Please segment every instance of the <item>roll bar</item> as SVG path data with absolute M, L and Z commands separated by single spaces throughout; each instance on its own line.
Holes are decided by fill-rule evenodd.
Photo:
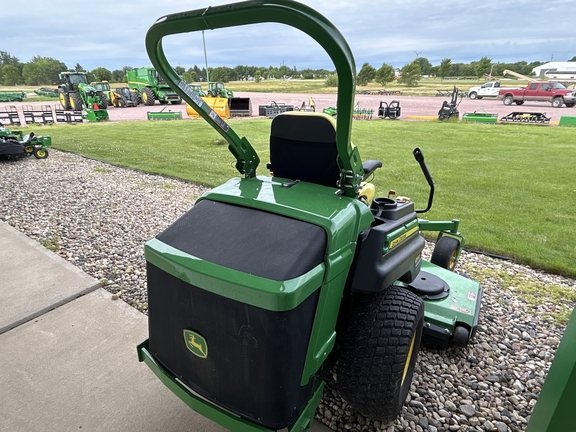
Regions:
M 332 60 L 338 72 L 337 133 L 338 162 L 341 172 L 339 187 L 345 196 L 356 197 L 363 176 L 362 163 L 357 147 L 352 147 L 350 140 L 356 76 L 355 63 L 351 50 L 341 33 L 323 16 L 307 6 L 292 0 L 254 0 L 209 7 L 164 16 L 158 19 L 146 33 L 146 50 L 153 65 L 166 82 L 188 103 L 218 132 L 227 140 L 229 149 L 235 157 L 237 170 L 246 177 L 254 177 L 260 161 L 256 151 L 245 137 L 240 138 L 227 123 L 214 112 L 180 77 L 170 65 L 163 51 L 162 38 L 169 35 L 214 29 L 270 22 L 285 24 L 296 28 L 309 35 L 323 47 Z

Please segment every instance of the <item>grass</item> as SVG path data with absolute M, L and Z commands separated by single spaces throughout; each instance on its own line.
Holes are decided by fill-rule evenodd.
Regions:
M 328 94 L 337 93 L 336 87 L 326 87 L 323 80 L 268 80 L 257 83 L 253 81 L 239 81 L 227 83 L 226 87 L 234 91 L 253 92 L 301 93 Z M 357 91 L 369 90 L 373 91 L 382 89 L 391 90 L 399 90 L 404 95 L 435 96 L 438 89 L 447 90 L 452 89 L 454 85 L 461 90 L 466 91 L 471 87 L 483 84 L 487 80 L 463 79 L 452 78 L 442 80 L 439 78 L 422 78 L 417 87 L 409 87 L 399 84 L 395 81 L 384 86 L 375 82 L 371 82 L 366 86 L 356 86 Z M 506 79 L 505 84 L 511 86 L 522 86 L 526 84 L 526 81 L 510 80 Z M 198 83 L 204 87 L 206 84 Z
M 574 303 L 576 303 L 576 292 L 572 289 L 555 284 L 545 283 L 532 278 L 528 278 L 519 274 L 512 274 L 504 269 L 498 269 L 483 267 L 483 268 L 467 266 L 467 270 L 472 278 L 482 284 L 496 281 L 499 287 L 503 290 L 509 291 L 522 297 L 526 302 L 528 307 L 541 310 L 544 319 L 562 327 L 566 326 L 571 315 Z
M 431 122 L 393 122 L 374 120 L 354 123 L 352 138 L 364 159 L 381 159 L 384 165 L 377 173 L 373 181 L 380 196 L 385 196 L 389 189 L 395 189 L 398 195 L 410 196 L 419 208 L 424 208 L 427 201 L 428 188 L 417 164 L 411 154 L 413 148 L 421 146 L 436 184 L 436 194 L 433 208 L 425 217 L 432 219 L 450 220 L 458 217 L 469 248 L 509 257 L 534 268 L 572 277 L 576 277 L 576 239 L 574 234 L 576 197 L 574 169 L 576 162 L 573 140 L 574 130 L 569 128 L 523 125 L 499 125 Z M 120 165 L 212 186 L 238 175 L 225 141 L 203 121 L 190 120 L 177 122 L 128 122 L 49 126 L 41 132 L 52 137 L 53 147 Z M 264 166 L 269 159 L 268 142 L 270 119 L 243 120 L 228 121 L 239 135 L 248 137 L 262 159 L 258 174 L 268 174 Z
M 41 239 L 40 238 L 39 243 L 46 248 L 54 252 L 57 252 L 60 248 L 59 238 L 56 236 L 52 236 L 47 238 Z

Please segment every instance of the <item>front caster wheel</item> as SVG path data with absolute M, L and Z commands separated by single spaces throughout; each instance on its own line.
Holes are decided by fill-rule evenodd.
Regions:
M 442 236 L 437 242 L 431 257 L 431 263 L 451 271 L 455 268 L 460 246 L 460 242 L 455 238 L 447 236 Z
M 465 347 L 467 344 L 470 337 L 470 332 L 466 327 L 460 326 L 456 326 L 454 330 L 452 338 L 453 338 L 453 342 L 454 346 L 461 347 Z
M 39 148 L 33 150 L 33 155 L 38 159 L 45 159 L 48 157 L 48 153 L 49 154 L 47 149 L 43 149 Z

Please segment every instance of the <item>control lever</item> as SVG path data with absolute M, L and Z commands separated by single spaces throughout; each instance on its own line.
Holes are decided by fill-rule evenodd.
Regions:
M 424 209 L 420 209 L 414 211 L 417 213 L 424 213 L 430 210 L 432 206 L 435 187 L 434 189 L 434 182 L 430 172 L 427 166 L 425 161 L 424 156 L 420 148 L 416 148 L 413 150 L 413 154 L 416 160 L 419 164 L 424 175 L 430 187 L 430 191 L 428 201 L 428 206 Z

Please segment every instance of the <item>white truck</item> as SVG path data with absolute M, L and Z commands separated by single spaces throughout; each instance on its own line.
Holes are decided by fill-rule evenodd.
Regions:
M 490 81 L 480 86 L 475 86 L 470 88 L 468 93 L 469 99 L 481 99 L 484 97 L 497 97 L 500 90 L 505 89 L 502 87 L 500 87 L 500 81 Z

